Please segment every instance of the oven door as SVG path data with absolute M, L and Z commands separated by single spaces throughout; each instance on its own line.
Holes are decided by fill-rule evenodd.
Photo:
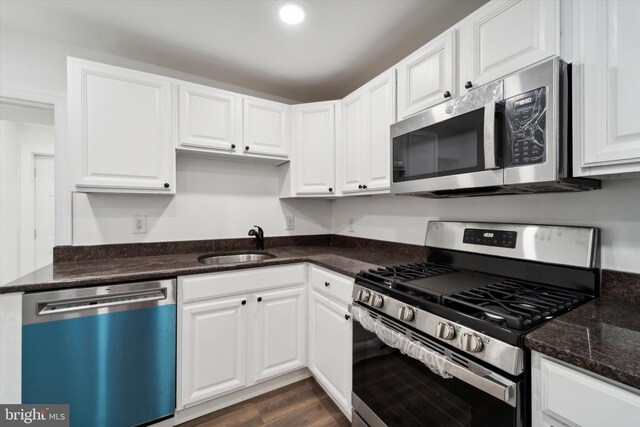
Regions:
M 352 308 L 353 326 L 353 424 L 357 426 L 436 426 L 440 427 L 455 426 L 482 427 L 523 426 L 523 412 L 520 400 L 522 395 L 522 382 L 506 378 L 471 361 L 461 354 L 456 353 L 388 318 L 355 303 Z
M 395 124 L 391 126 L 392 150 L 392 175 L 391 192 L 399 194 L 406 193 L 416 194 L 444 192 L 472 188 L 499 187 L 503 185 L 502 154 L 502 82 L 496 82 L 476 89 L 465 96 L 437 106 Z

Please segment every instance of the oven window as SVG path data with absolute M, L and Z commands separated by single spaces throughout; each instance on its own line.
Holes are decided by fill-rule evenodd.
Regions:
M 353 322 L 354 351 L 353 358 L 353 393 L 361 400 L 388 426 L 484 427 L 489 426 L 496 427 L 520 425 L 515 408 L 455 378 L 445 379 L 433 373 L 421 363 L 382 343 L 376 335 L 365 330 L 358 322 Z
M 393 176 L 394 182 L 400 182 L 479 171 L 484 169 L 484 108 L 475 110 L 415 131 L 393 138 Z

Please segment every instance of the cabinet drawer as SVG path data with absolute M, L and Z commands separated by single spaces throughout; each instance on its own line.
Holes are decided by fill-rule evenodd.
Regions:
M 266 267 L 262 268 L 253 268 L 237 271 L 231 271 L 179 277 L 178 280 L 179 298 L 182 303 L 189 303 L 208 298 L 253 291 L 275 287 L 283 287 L 305 283 L 305 264 L 295 264 L 295 265 Z
M 591 427 L 604 426 L 621 426 L 634 425 L 637 421 L 640 410 L 640 396 L 617 386 L 552 361 L 541 358 L 541 410 L 553 418 L 571 426 Z
M 346 304 L 350 304 L 352 300 L 353 283 L 353 279 L 327 270 L 313 265 L 309 269 L 309 281 L 311 288 L 324 295 Z

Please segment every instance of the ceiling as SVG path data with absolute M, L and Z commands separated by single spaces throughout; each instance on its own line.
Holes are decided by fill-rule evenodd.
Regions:
M 297 0 L 306 12 L 306 19 L 301 25 L 289 26 L 278 19 L 278 9 L 285 1 L 276 0 L 0 0 L 0 25 L 15 28 L 47 38 L 192 74 L 303 102 L 341 98 L 389 67 L 482 5 L 487 0 Z

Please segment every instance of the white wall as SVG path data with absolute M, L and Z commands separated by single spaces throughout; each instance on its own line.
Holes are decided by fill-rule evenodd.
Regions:
M 177 163 L 177 192 L 176 196 L 87 194 L 75 193 L 73 198 L 74 214 L 73 240 L 75 245 L 86 245 L 114 243 L 246 237 L 249 229 L 254 225 L 263 226 L 266 236 L 273 236 L 329 233 L 331 228 L 331 202 L 324 200 L 304 200 L 280 201 L 277 197 L 279 186 L 279 177 L 277 167 L 270 165 L 224 161 L 179 155 Z M 132 234 L 132 215 L 147 215 L 147 234 Z M 284 231 L 285 215 L 294 215 L 295 229 L 291 231 Z
M 216 87 L 241 93 L 288 103 L 295 103 L 296 101 L 256 91 L 153 65 L 140 62 L 134 59 L 115 56 L 74 45 L 43 38 L 11 28 L 4 26 L 0 28 L 0 85 L 16 85 L 41 89 L 62 94 L 66 93 L 66 56 L 73 56 L 161 75 Z
M 564 193 L 483 197 L 456 199 L 427 199 L 398 196 L 354 198 L 337 200 L 333 207 L 332 231 L 338 234 L 423 245 L 425 243 L 426 225 L 429 220 L 451 220 L 497 222 L 522 222 L 527 223 L 595 226 L 601 228 L 601 264 L 603 268 L 640 273 L 640 180 L 636 179 L 602 181 L 602 190 L 580 193 Z M 348 217 L 355 218 L 354 233 L 348 231 Z
M 19 170 L 17 161 L 19 149 L 16 136 L 17 130 L 17 124 L 0 119 L 0 285 L 17 278 L 19 270 L 19 207 Z

